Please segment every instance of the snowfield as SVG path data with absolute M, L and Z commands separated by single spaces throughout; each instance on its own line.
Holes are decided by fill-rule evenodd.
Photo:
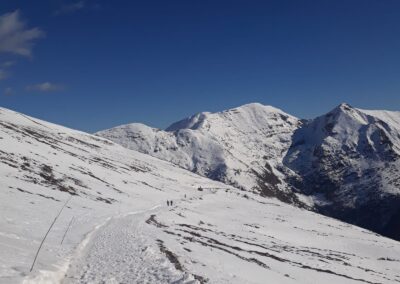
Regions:
M 6 109 L 0 109 L 0 251 L 0 283 L 258 283 L 400 283 L 400 243 L 351 225 L 223 184 L 192 173 L 170 163 L 120 146 L 108 140 L 32 118 Z M 32 263 L 42 240 L 54 220 L 54 224 L 47 235 L 31 272 Z M 173 200 L 173 206 L 166 206 L 166 200 Z
M 154 129 L 141 124 L 129 124 L 98 132 L 96 135 L 109 139 L 125 147 L 168 161 L 199 174 L 266 197 L 275 197 L 284 202 L 314 211 L 365 228 L 400 241 L 400 112 L 379 110 L 366 110 L 358 109 L 344 103 L 336 107 L 332 111 L 310 120 L 301 120 L 273 107 L 253 103 L 217 113 L 200 113 L 173 124 L 165 130 Z

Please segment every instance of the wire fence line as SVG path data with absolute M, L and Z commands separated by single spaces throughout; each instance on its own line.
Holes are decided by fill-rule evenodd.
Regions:
M 66 199 L 66 201 L 60 210 L 57 215 L 54 219 L 47 231 L 42 240 L 35 255 L 35 257 L 33 261 L 32 265 L 30 269 L 30 271 L 31 273 L 33 269 L 36 262 L 37 258 L 44 243 L 47 237 L 53 226 L 54 225 L 61 214 L 63 210 L 69 202 L 71 200 L 72 196 L 71 195 L 67 201 Z
M 66 230 L 60 243 L 60 247 L 62 245 L 65 238 L 67 234 L 67 233 L 69 230 L 74 219 L 74 216 L 73 216 L 70 221 L 68 226 Z

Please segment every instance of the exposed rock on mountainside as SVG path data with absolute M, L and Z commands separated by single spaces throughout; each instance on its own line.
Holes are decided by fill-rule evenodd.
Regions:
M 400 112 L 359 110 L 343 103 L 327 114 L 308 121 L 300 120 L 275 108 L 254 103 L 218 113 L 201 113 L 173 124 L 164 131 L 137 124 L 130 124 L 99 132 L 97 135 L 107 138 L 126 147 L 166 160 L 204 176 L 247 190 L 255 191 L 266 197 L 275 197 L 282 201 L 313 210 L 367 228 L 396 239 L 400 239 L 399 230 L 400 200 Z
M 265 283 L 265 278 L 274 283 L 398 283 L 400 279 L 400 243 L 354 226 L 248 192 L 200 176 L 162 160 L 130 150 L 102 138 L 49 123 L 4 109 L 0 109 L 0 244 L 0 283 L 153 283 L 157 284 L 170 283 L 184 284 L 205 283 Z M 166 206 L 166 200 L 173 201 L 173 206 Z
M 96 135 L 109 139 L 130 149 L 136 150 L 168 161 L 204 176 L 247 190 L 260 190 L 257 181 L 257 177 L 263 174 L 266 167 L 270 170 L 270 175 L 274 180 L 275 187 L 283 188 L 281 173 L 275 167 L 280 164 L 290 144 L 293 131 L 299 127 L 300 121 L 296 118 L 270 106 L 265 106 L 257 103 L 253 103 L 218 113 L 200 113 L 173 124 L 164 131 L 156 129 L 138 123 L 123 125 L 96 133 Z
M 293 182 L 293 177 L 288 179 L 290 184 L 307 196 L 312 197 L 316 207 L 320 212 L 375 231 L 400 240 L 399 228 L 396 224 L 400 211 L 400 112 L 366 111 L 353 108 L 346 104 L 342 104 L 327 114 L 319 117 L 305 124 L 299 129 L 294 132 L 292 144 L 284 160 L 284 164 L 296 173 L 296 183 Z

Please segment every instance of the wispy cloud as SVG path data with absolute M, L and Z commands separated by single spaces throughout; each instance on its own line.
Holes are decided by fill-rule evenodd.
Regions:
M 10 75 L 9 68 L 13 66 L 16 63 L 13 61 L 5 61 L 7 62 L 0 63 L 0 81 L 5 79 L 9 77 Z
M 10 53 L 28 57 L 32 56 L 32 49 L 34 45 L 35 40 L 45 36 L 45 33 L 40 29 L 36 27 L 32 28 L 27 28 L 26 22 L 21 19 L 20 12 L 17 10 L 13 12 L 0 15 L 0 53 Z
M 9 74 L 6 70 L 2 69 L 0 69 L 0 81 L 6 79 L 9 75 Z
M 66 14 L 76 12 L 76 11 L 84 9 L 86 5 L 86 1 L 82 1 L 84 0 L 62 5 L 59 9 L 54 12 L 55 15 Z
M 65 89 L 63 85 L 59 84 L 56 84 L 48 82 L 43 82 L 45 83 L 41 83 L 27 86 L 26 89 L 28 91 L 33 91 L 48 92 L 52 92 L 61 91 Z
M 2 67 L 7 68 L 11 67 L 15 65 L 15 61 L 5 61 L 7 62 L 3 62 L 1 65 Z
M 10 87 L 8 87 L 4 89 L 4 95 L 9 96 L 13 95 L 14 93 L 13 89 Z

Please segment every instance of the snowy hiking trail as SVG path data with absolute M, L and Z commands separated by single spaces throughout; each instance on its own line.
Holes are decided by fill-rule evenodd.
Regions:
M 78 248 L 62 283 L 173 283 L 196 283 L 196 280 L 188 274 L 177 270 L 167 257 L 161 253 L 157 243 L 146 235 L 145 223 L 152 214 L 167 208 L 165 206 L 157 205 L 147 210 L 133 212 L 119 216 L 110 218 L 102 224 L 95 227 L 82 242 Z
M 268 242 L 257 243 L 246 235 L 240 236 L 238 229 L 244 230 L 242 225 L 233 230 L 236 234 L 219 231 L 223 223 L 219 224 L 218 229 L 210 229 L 210 225 L 187 215 L 202 213 L 201 218 L 205 218 L 210 212 L 205 215 L 213 206 L 212 202 L 221 197 L 211 192 L 201 192 L 200 195 L 174 201 L 174 206 L 157 205 L 145 210 L 137 211 L 108 218 L 92 230 L 81 243 L 71 261 L 62 283 L 66 284 L 79 283 L 158 283 L 184 284 L 205 283 L 264 283 L 266 278 L 275 283 L 321 283 L 318 281 L 339 281 L 343 283 L 358 283 L 379 284 L 397 282 L 396 280 L 388 278 L 377 267 L 373 269 L 363 267 L 368 260 L 368 256 L 363 259 L 339 250 L 328 250 L 324 252 L 324 245 L 319 249 L 301 245 L 290 257 L 288 243 L 279 244 L 282 240 L 273 237 L 270 244 L 274 249 L 268 249 Z M 327 259 L 311 266 L 301 261 L 307 256 L 309 261 L 312 257 Z M 229 205 L 237 207 L 243 205 L 243 198 L 231 196 Z M 235 263 L 236 269 L 227 264 L 227 257 L 232 257 L 241 263 Z M 242 276 L 251 273 L 259 280 L 252 282 Z M 268 227 L 273 226 L 273 211 L 267 213 L 272 219 L 266 222 Z M 279 204 L 260 204 L 265 209 L 272 209 Z M 358 263 L 353 274 L 347 269 L 352 267 L 352 263 Z M 350 256 L 358 259 L 348 263 Z M 244 211 L 250 211 L 249 206 L 243 206 Z M 258 255 L 266 258 L 254 258 L 254 252 Z M 329 260 L 335 266 L 325 266 Z M 372 279 L 365 278 L 368 270 Z M 217 221 L 217 218 L 210 218 L 209 222 Z M 214 254 L 207 257 L 207 251 Z M 400 280 L 400 274 L 394 277 Z M 386 270 L 391 266 L 381 267 Z M 175 218 L 181 218 L 182 223 Z M 296 224 L 300 221 L 294 218 Z M 292 211 L 291 206 L 286 209 Z M 337 236 L 333 236 L 336 242 Z M 262 224 L 258 223 L 255 228 Z M 182 233 L 187 234 L 186 238 Z

